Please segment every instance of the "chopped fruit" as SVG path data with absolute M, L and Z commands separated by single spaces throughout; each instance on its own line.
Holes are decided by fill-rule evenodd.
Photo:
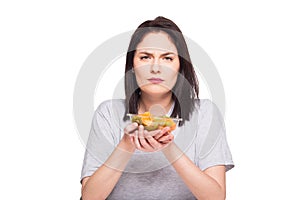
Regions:
M 165 127 L 170 127 L 170 131 L 175 130 L 176 126 L 176 123 L 170 117 L 166 116 L 162 116 L 158 117 L 156 116 L 152 116 L 150 112 L 145 112 L 145 113 L 133 116 L 132 118 L 132 122 L 135 122 L 139 124 L 144 126 L 146 130 L 151 131 L 158 129 L 162 129 Z

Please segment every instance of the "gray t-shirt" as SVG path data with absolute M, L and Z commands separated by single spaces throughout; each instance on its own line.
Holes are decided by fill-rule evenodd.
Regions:
M 176 172 L 170 163 L 161 152 L 147 153 L 136 150 L 126 167 L 115 187 L 107 199 L 141 199 L 145 200 L 162 199 L 182 200 L 195 198 Z M 196 108 L 192 114 L 190 120 L 185 122 L 183 126 L 177 128 L 172 132 L 175 137 L 174 141 L 181 150 L 202 170 L 204 170 L 212 166 L 219 165 L 225 165 L 227 171 L 234 167 L 230 150 L 227 143 L 225 129 L 222 116 L 217 107 L 213 102 L 207 99 L 196 100 Z M 85 177 L 90 176 L 102 165 L 109 156 L 120 141 L 123 135 L 123 129 L 130 121 L 123 121 L 123 117 L 125 112 L 125 100 L 117 99 L 119 100 L 109 100 L 101 103 L 95 111 L 85 154 L 81 176 L 81 180 Z M 169 114 L 173 111 L 171 107 Z

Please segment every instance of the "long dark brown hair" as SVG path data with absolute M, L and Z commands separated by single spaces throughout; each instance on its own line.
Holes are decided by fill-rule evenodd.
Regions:
M 133 64 L 133 60 L 136 50 L 137 45 L 141 42 L 145 35 L 152 32 L 164 32 L 168 34 L 175 45 L 177 49 L 178 54 L 180 63 L 180 67 L 178 76 L 177 81 L 175 85 L 172 90 L 172 98 L 175 103 L 173 111 L 170 117 L 178 117 L 184 120 L 180 122 L 179 126 L 183 125 L 186 120 L 189 120 L 190 116 L 193 111 L 195 107 L 195 101 L 198 97 L 199 89 L 197 77 L 192 64 L 186 43 L 181 31 L 177 25 L 172 21 L 166 18 L 160 16 L 152 20 L 148 20 L 139 25 L 133 34 L 130 41 L 129 46 L 126 57 L 125 78 L 126 113 L 137 114 L 139 102 L 141 91 L 137 84 L 136 78 L 134 73 L 132 73 Z

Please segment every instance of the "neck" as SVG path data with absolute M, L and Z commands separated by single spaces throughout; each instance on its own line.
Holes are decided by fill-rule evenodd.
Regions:
M 143 113 L 147 111 L 151 108 L 151 106 L 159 104 L 157 105 L 159 105 L 165 109 L 165 111 L 169 111 L 169 110 L 171 107 L 173 102 L 172 97 L 172 93 L 170 92 L 166 94 L 158 96 L 154 96 L 152 95 L 146 94 L 142 92 L 141 94 L 141 98 L 140 99 L 138 111 L 139 113 Z

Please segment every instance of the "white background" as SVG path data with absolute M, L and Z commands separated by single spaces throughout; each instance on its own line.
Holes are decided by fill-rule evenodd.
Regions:
M 156 1 L 151 1 L 89 1 L 1 1 L 0 6 L 0 102 L 0 159 L 0 177 L 1 199 L 78 199 L 80 195 L 80 185 L 79 180 L 84 149 L 76 130 L 72 111 L 74 85 L 81 66 L 90 53 L 104 41 L 120 33 L 134 29 L 142 22 L 160 15 L 170 18 L 179 25 L 183 33 L 198 43 L 208 54 L 216 65 L 225 87 L 226 101 L 226 117 L 227 135 L 236 167 L 227 173 L 227 200 L 266 199 L 299 199 L 298 182 L 300 177 L 299 146 L 298 136 L 300 132 L 299 123 L 300 103 L 299 86 L 300 51 L 299 8 L 297 1 L 286 0 L 278 1 L 255 0 L 251 1 L 200 1 L 196 4 L 185 1 Z

